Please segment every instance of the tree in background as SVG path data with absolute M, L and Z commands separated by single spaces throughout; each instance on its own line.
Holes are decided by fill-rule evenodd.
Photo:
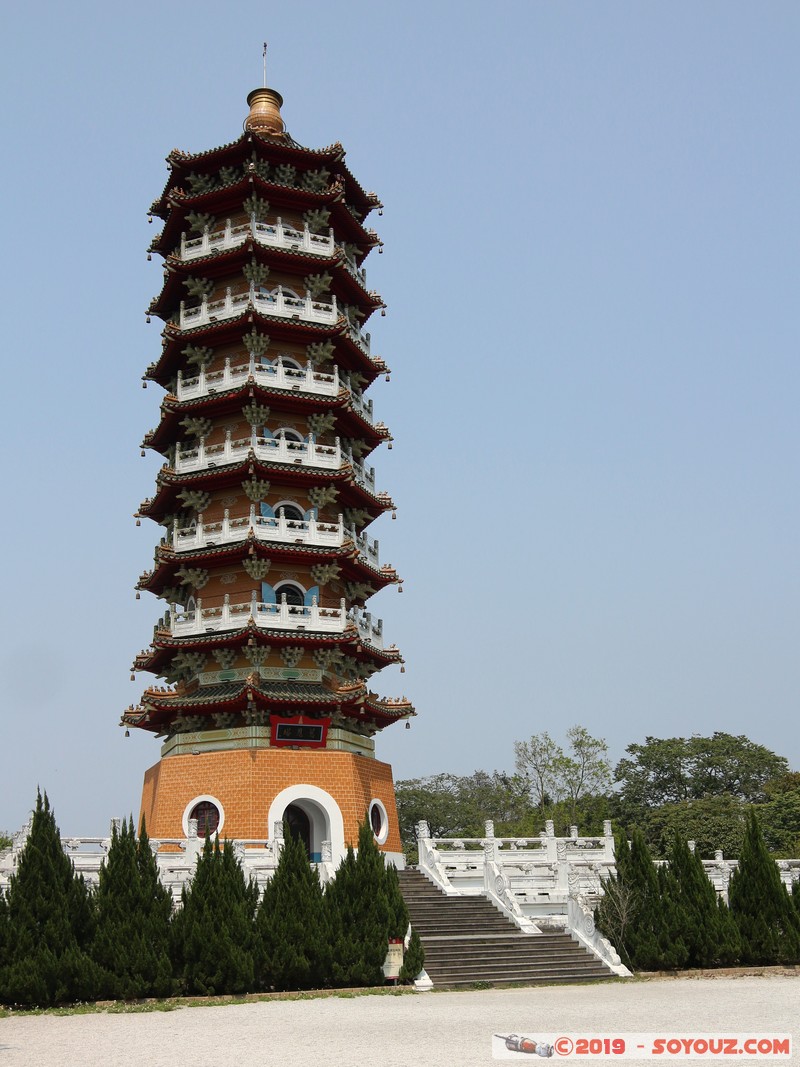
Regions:
M 755 812 L 749 812 L 746 830 L 738 868 L 733 874 L 729 888 L 730 907 L 740 932 L 742 948 L 741 961 L 747 964 L 769 964 L 800 961 L 800 919 L 791 899 L 781 881 L 777 866 L 768 853 Z
M 696 845 L 696 851 L 699 857 L 712 857 L 717 849 L 722 849 L 726 857 L 735 857 L 739 855 L 743 840 L 747 807 L 743 801 L 729 795 L 723 795 L 666 804 L 646 812 L 639 824 L 654 855 L 662 859 L 668 855 L 673 838 L 676 833 L 685 841 L 692 840 Z
M 498 834 L 520 832 L 531 822 L 526 784 L 518 777 L 496 772 L 477 771 L 467 777 L 444 773 L 424 778 L 396 782 L 396 797 L 401 836 L 408 854 L 415 848 L 417 823 L 423 820 L 429 824 L 432 834 L 437 837 L 483 837 L 485 820 L 493 818 Z M 529 825 L 528 832 L 539 832 Z
M 800 856 L 800 772 L 790 772 L 765 784 L 765 801 L 756 806 L 759 823 L 767 846 L 772 855 L 784 858 L 792 858 Z
M 253 932 L 254 917 L 258 899 L 258 888 L 252 881 L 246 883 L 242 868 L 229 841 L 222 850 L 216 838 L 213 844 L 207 836 L 192 882 L 182 890 L 182 905 L 172 922 L 174 968 L 186 992 L 204 995 L 236 994 L 254 989 Z
M 12 836 L 4 831 L 0 831 L 0 852 L 12 847 L 13 843 Z
M 16 872 L 11 876 L 3 910 L 5 914 L 3 955 L 0 959 L 0 999 L 7 1003 L 47 1006 L 63 1002 L 93 999 L 97 986 L 98 970 L 86 950 L 92 936 L 92 910 L 89 895 L 82 877 L 75 874 L 72 863 L 62 849 L 59 831 L 46 794 L 38 793 L 29 837 L 19 855 Z
M 170 996 L 174 989 L 170 951 L 170 920 L 172 909 L 172 896 L 159 879 L 157 866 L 143 823 L 138 843 L 131 818 L 127 825 L 123 819 L 120 830 L 113 826 L 111 845 L 100 871 L 98 888 L 95 894 L 96 922 L 90 953 L 100 969 L 98 996 L 127 999 Z
M 614 780 L 621 784 L 616 813 L 623 823 L 642 822 L 648 812 L 663 805 L 729 795 L 749 804 L 765 801 L 767 783 L 786 774 L 788 770 L 787 760 L 744 737 L 717 732 L 711 737 L 670 738 L 666 739 L 647 737 L 643 744 L 631 744 L 627 748 L 628 757 L 618 762 Z
M 559 773 L 559 768 L 564 756 L 563 750 L 551 737 L 547 731 L 531 737 L 529 741 L 518 741 L 514 743 L 516 770 L 527 786 L 533 805 L 538 808 L 542 818 L 548 817 L 551 805 L 562 798 L 563 786 Z
M 350 846 L 336 871 L 335 881 L 326 888 L 325 898 L 331 930 L 332 958 L 331 972 L 333 984 L 340 987 L 371 986 L 382 985 L 384 981 L 383 968 L 387 953 L 391 915 L 388 898 L 383 857 L 376 845 L 369 822 L 365 820 L 359 828 L 357 856 Z
M 277 868 L 265 889 L 256 917 L 254 950 L 257 984 L 260 989 L 293 990 L 320 988 L 329 984 L 331 960 L 330 929 L 318 872 L 309 862 L 305 846 L 299 837 L 286 833 Z
M 577 725 L 566 731 L 568 746 L 567 753 L 545 732 L 531 737 L 529 741 L 515 742 L 516 771 L 527 785 L 531 799 L 543 818 L 550 816 L 555 804 L 562 800 L 566 806 L 566 815 L 571 825 L 579 822 L 580 803 L 588 796 L 609 791 L 611 784 L 611 768 L 608 758 L 608 748 L 605 740 L 592 737 L 584 727 Z

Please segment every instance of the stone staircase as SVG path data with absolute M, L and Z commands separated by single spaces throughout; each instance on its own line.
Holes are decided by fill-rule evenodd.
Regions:
M 398 871 L 401 890 L 409 911 L 412 926 L 419 935 L 425 950 L 425 969 L 436 987 L 453 987 L 487 983 L 493 986 L 517 984 L 545 984 L 600 980 L 614 977 L 609 968 L 565 933 L 549 932 L 538 935 L 523 933 L 483 896 L 446 896 L 416 869 Z

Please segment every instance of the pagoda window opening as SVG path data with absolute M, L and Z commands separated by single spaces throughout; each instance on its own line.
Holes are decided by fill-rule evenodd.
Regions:
M 290 522 L 304 522 L 305 518 L 304 512 L 293 502 L 282 502 L 274 506 L 274 511 L 278 516 L 282 512 L 285 519 Z
M 302 372 L 302 368 L 298 361 L 287 353 L 283 352 L 279 352 L 275 361 L 275 364 L 280 364 L 285 370 L 290 371 Z
M 273 436 L 278 439 L 282 439 L 288 442 L 300 443 L 304 443 L 304 438 L 297 430 L 287 427 L 282 427 L 273 432 Z
M 278 584 L 275 588 L 275 595 L 279 605 L 284 597 L 288 606 L 303 607 L 305 604 L 305 591 L 301 586 L 293 582 L 287 581 Z
M 303 435 L 293 428 L 285 427 L 280 427 L 271 434 L 274 440 L 284 442 L 289 452 L 297 451 L 301 451 L 305 448 L 306 440 Z
M 193 595 L 188 598 L 185 607 L 185 612 L 187 616 L 194 617 L 196 610 L 196 601 Z
M 285 286 L 277 286 L 271 290 L 262 285 L 259 289 L 259 294 L 271 302 L 277 302 L 279 295 L 285 300 L 291 300 L 303 304 L 304 300 L 297 292 L 290 288 Z

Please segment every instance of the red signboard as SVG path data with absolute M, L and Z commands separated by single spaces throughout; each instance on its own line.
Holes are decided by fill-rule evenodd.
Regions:
M 330 719 L 312 718 L 304 716 L 284 717 L 270 715 L 270 747 L 284 747 L 325 748 L 327 736 Z

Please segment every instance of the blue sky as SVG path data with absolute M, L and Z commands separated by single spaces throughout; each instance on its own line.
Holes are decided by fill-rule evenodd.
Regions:
M 163 186 L 169 149 L 202 150 L 237 138 L 246 113 L 245 94 L 261 83 L 261 41 L 270 40 L 268 81 L 285 96 L 284 117 L 294 138 L 314 148 L 341 140 L 360 182 L 383 197 L 385 254 L 368 260 L 369 281 L 390 305 L 386 318 L 372 320 L 373 348 L 393 366 L 392 383 L 374 386 L 375 411 L 395 432 L 395 449 L 376 454 L 378 481 L 399 503 L 399 521 L 375 524 L 383 554 L 406 578 L 404 595 L 386 589 L 372 603 L 407 659 L 407 672 L 385 671 L 378 688 L 413 698 L 420 713 L 411 730 L 388 730 L 378 746 L 399 777 L 513 767 L 513 742 L 545 729 L 559 737 L 576 722 L 608 740 L 613 759 L 645 735 L 742 732 L 800 764 L 798 732 L 798 224 L 800 7 L 788 2 L 421 3 L 157 4 L 147 1 L 124 7 L 97 3 L 18 5 L 4 17 L 3 101 L 4 285 L 4 570 L 1 828 L 20 826 L 40 784 L 49 791 L 64 833 L 102 833 L 110 817 L 137 810 L 143 771 L 158 759 L 159 744 L 149 736 L 123 738 L 117 718 L 143 687 L 129 681 L 130 660 L 149 640 L 159 602 L 134 599 L 133 584 L 151 561 L 157 528 L 130 517 L 153 484 L 156 460 L 139 457 L 138 441 L 157 419 L 158 389 L 141 390 L 140 375 L 159 350 L 158 324 L 144 325 L 144 308 L 159 288 L 160 267 L 146 261 L 147 207 Z

